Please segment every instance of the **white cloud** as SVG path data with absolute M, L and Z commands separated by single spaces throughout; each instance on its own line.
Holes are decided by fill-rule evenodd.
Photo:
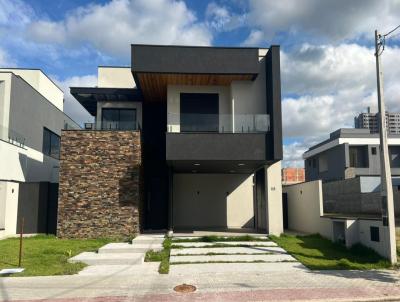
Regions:
M 286 95 L 282 103 L 283 125 L 283 133 L 285 138 L 294 138 L 300 143 L 310 146 L 315 143 L 312 137 L 328 137 L 329 133 L 341 127 L 354 127 L 354 116 L 363 111 L 369 106 L 375 111 L 377 107 L 375 62 L 374 49 L 354 44 L 342 44 L 335 46 L 330 45 L 314 46 L 305 44 L 289 53 L 282 52 L 282 61 L 281 65 L 282 75 L 282 91 Z M 386 106 L 387 111 L 400 112 L 400 85 L 398 81 L 400 77 L 400 70 L 395 66 L 400 66 L 400 47 L 387 47 L 382 55 Z M 286 147 L 285 159 L 294 164 L 294 157 L 298 158 L 297 153 L 293 153 L 296 145 L 291 144 Z M 302 163 L 301 159 L 297 164 Z
M 16 60 L 9 55 L 4 49 L 0 48 L 0 68 L 3 67 L 16 67 L 17 65 Z
M 314 35 L 335 40 L 350 39 L 365 35 L 372 38 L 373 32 L 376 28 L 383 31 L 388 30 L 398 25 L 400 13 L 400 1 L 396 0 L 379 1 L 373 0 L 340 0 L 332 1 L 310 0 L 295 1 L 291 0 L 250 0 L 249 4 L 250 10 L 248 19 L 251 25 L 261 28 L 268 38 L 273 38 L 277 33 L 282 32 L 303 35 Z
M 92 122 L 93 118 L 70 93 L 70 87 L 94 87 L 97 83 L 97 75 L 87 75 L 85 76 L 75 76 L 67 78 L 63 80 L 58 80 L 54 76 L 56 82 L 64 92 L 64 112 L 72 118 L 73 120 L 82 125 L 85 122 Z
M 249 35 L 242 44 L 242 46 L 261 46 L 261 44 L 265 41 L 264 37 L 264 33 L 260 30 L 252 30 Z
M 144 0 L 114 0 L 103 5 L 99 4 L 93 4 L 78 8 L 67 15 L 63 20 L 56 22 L 45 20 L 34 22 L 30 25 L 28 35 L 35 41 L 43 43 L 57 43 L 69 45 L 83 44 L 87 43 L 99 50 L 112 55 L 123 56 L 129 56 L 131 43 L 168 44 L 180 44 L 207 45 L 211 44 L 212 36 L 207 27 L 202 23 L 198 22 L 194 13 L 188 9 L 183 1 L 173 0 L 154 0 L 150 1 Z
M 11 27 L 20 27 L 25 25 L 31 22 L 31 20 L 34 15 L 32 8 L 21 0 L 11 0 L 13 1 L 5 0 L 0 0 L 0 26 Z
M 207 5 L 206 13 L 207 25 L 211 28 L 217 31 L 231 31 L 240 27 L 244 26 L 246 22 L 247 16 L 246 14 L 236 14 L 231 12 L 226 6 L 222 6 L 214 2 L 212 2 Z

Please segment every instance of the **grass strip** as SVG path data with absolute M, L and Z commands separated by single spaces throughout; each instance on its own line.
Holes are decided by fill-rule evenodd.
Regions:
M 373 250 L 360 244 L 357 244 L 348 249 L 343 244 L 335 243 L 318 235 L 297 236 L 289 235 L 281 235 L 280 237 L 274 236 L 269 237 L 305 266 L 313 270 L 358 270 L 381 269 L 391 267 L 391 263 L 382 257 Z
M 169 268 L 170 264 L 169 262 L 171 246 L 171 240 L 170 238 L 166 238 L 163 242 L 163 250 L 159 251 L 155 251 L 151 250 L 146 252 L 145 258 L 145 262 L 160 262 L 159 269 L 160 270 L 158 270 L 160 274 L 168 274 L 169 272 Z
M 26 269 L 21 273 L 10 275 L 13 276 L 40 276 L 63 275 L 69 275 L 77 273 L 86 266 L 84 263 L 69 263 L 68 259 L 82 252 L 96 252 L 102 246 L 114 240 L 110 239 L 59 239 L 52 235 L 38 235 L 36 236 L 23 238 L 23 246 L 22 267 Z M 0 269 L 7 268 L 14 268 L 18 266 L 19 244 L 19 238 L 9 238 L 0 240 Z

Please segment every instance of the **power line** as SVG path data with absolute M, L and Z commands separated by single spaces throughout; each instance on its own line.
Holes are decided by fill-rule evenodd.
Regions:
M 392 33 L 398 29 L 400 28 L 400 25 L 399 25 L 387 33 L 382 36 L 385 37 Z
M 387 33 L 383 35 L 381 35 L 379 34 L 377 38 L 378 40 L 378 47 L 376 51 L 375 55 L 380 56 L 383 52 L 385 49 L 386 39 L 392 38 L 397 36 L 399 34 L 397 34 L 393 36 L 389 37 L 387 36 L 391 34 L 394 32 L 398 29 L 400 28 L 400 25 L 398 25 L 398 26 L 394 28 Z

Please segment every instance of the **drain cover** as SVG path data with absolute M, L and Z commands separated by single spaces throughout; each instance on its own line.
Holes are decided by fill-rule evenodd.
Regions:
M 181 293 L 188 293 L 196 291 L 196 287 L 192 285 L 184 284 L 182 284 L 174 287 L 174 291 Z

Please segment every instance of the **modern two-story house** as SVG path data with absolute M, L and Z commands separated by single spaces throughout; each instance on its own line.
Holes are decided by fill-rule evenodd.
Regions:
M 24 218 L 24 233 L 56 233 L 56 225 L 60 138 L 62 128 L 80 128 L 77 124 L 63 112 L 64 98 L 63 91 L 44 73 L 38 69 L 0 68 L 0 238 L 14 235 L 19 233 L 22 220 Z
M 71 93 L 95 119 L 94 123 L 85 125 L 85 130 L 63 130 L 61 141 L 60 183 L 58 221 L 58 235 L 64 237 L 129 236 L 144 230 L 256 230 L 266 233 L 279 234 L 283 231 L 281 181 L 282 137 L 279 45 L 268 49 L 244 48 L 132 45 L 132 67 L 98 67 L 98 87 L 71 87 Z
M 375 176 L 379 178 L 380 174 L 380 161 L 379 134 L 375 133 L 370 133 L 370 129 L 339 129 L 331 133 L 328 139 L 312 147 L 304 153 L 306 178 L 306 181 L 311 181 L 319 179 L 326 181 L 342 180 L 362 176 Z M 396 134 L 389 134 L 388 139 L 390 158 L 391 172 L 393 176 L 400 176 L 400 135 Z

